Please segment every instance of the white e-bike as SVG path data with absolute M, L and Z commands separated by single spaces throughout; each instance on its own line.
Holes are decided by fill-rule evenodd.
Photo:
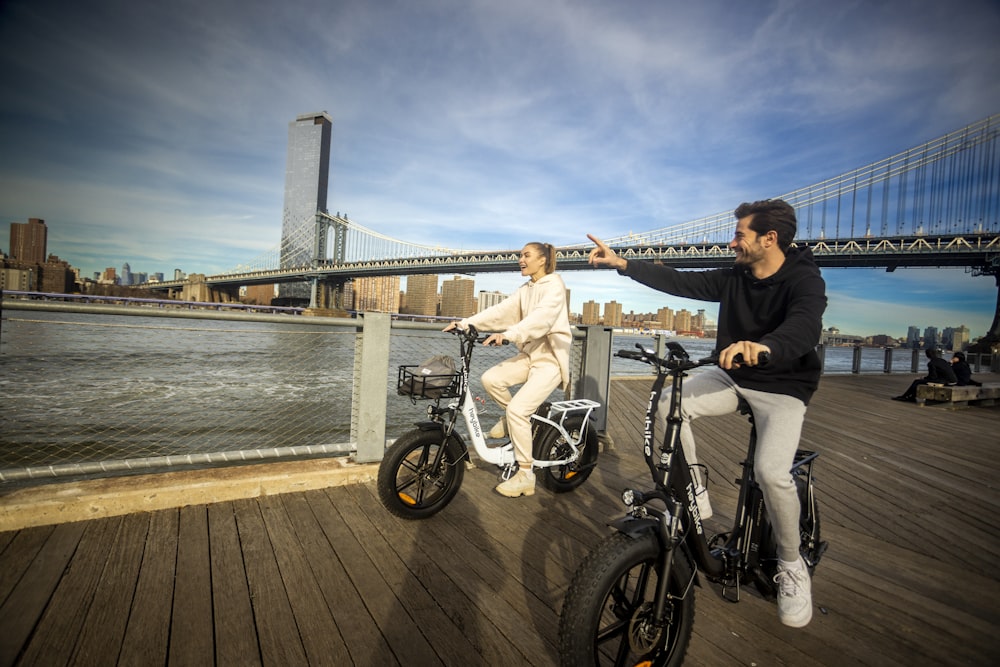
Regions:
M 487 443 L 469 384 L 469 371 L 473 348 L 484 340 L 471 325 L 466 330 L 452 329 L 459 339 L 461 364 L 458 372 L 444 376 L 429 376 L 413 372 L 418 366 L 404 365 L 399 367 L 397 390 L 412 400 L 429 399 L 428 418 L 397 439 L 386 452 L 379 468 L 377 485 L 380 500 L 389 512 L 406 519 L 422 519 L 432 516 L 447 506 L 457 493 L 463 480 L 466 462 L 471 460 L 465 437 L 456 427 L 459 414 L 463 417 L 475 454 L 483 462 L 499 466 L 499 480 L 507 480 L 516 472 L 518 465 L 510 441 L 491 446 Z M 532 417 L 534 467 L 538 469 L 539 482 L 550 491 L 563 492 L 575 489 L 585 481 L 596 465 L 598 454 L 598 438 L 591 414 L 601 404 L 584 398 L 542 404 Z

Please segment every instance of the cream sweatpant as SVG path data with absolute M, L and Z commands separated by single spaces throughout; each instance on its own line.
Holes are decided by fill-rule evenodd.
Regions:
M 522 352 L 515 356 L 503 361 L 484 372 L 481 378 L 482 385 L 491 398 L 506 411 L 508 433 L 514 447 L 516 460 L 523 466 L 529 466 L 533 461 L 531 425 L 531 416 L 537 409 L 562 382 L 561 369 L 555 357 L 551 355 L 533 359 Z M 521 384 L 520 388 L 512 395 L 509 388 Z

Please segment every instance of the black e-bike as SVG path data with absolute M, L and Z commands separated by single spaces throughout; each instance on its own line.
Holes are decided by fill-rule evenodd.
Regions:
M 657 372 L 646 415 L 643 449 L 654 487 L 648 490 L 627 489 L 621 494 L 629 513 L 611 524 L 617 531 L 602 541 L 582 562 L 568 587 L 559 624 L 560 664 L 575 667 L 598 665 L 680 666 L 690 640 L 694 614 L 694 588 L 699 570 L 708 580 L 721 584 L 723 597 L 736 603 L 742 584 L 751 583 L 768 599 L 776 595 L 777 548 L 761 490 L 754 478 L 756 431 L 751 410 L 741 401 L 741 409 L 752 425 L 746 458 L 742 463 L 737 510 L 732 531 L 708 538 L 696 503 L 694 482 L 680 442 L 682 386 L 688 371 L 718 362 L 716 357 L 694 361 L 677 342 L 668 342 L 668 358 L 657 357 L 651 349 L 619 350 L 617 356 L 652 364 Z M 819 454 L 799 449 L 791 470 L 800 498 L 800 550 L 811 575 L 828 544 L 820 540 L 820 523 L 811 467 Z M 653 450 L 653 422 L 666 377 L 671 378 L 673 388 L 664 438 L 658 453 Z

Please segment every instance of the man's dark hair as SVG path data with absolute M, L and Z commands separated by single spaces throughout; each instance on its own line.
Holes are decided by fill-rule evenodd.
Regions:
M 797 221 L 794 208 L 782 199 L 772 199 L 740 204 L 735 211 L 735 216 L 737 220 L 753 215 L 749 228 L 759 235 L 765 234 L 773 229 L 777 234 L 778 244 L 782 252 L 786 252 L 794 239 L 797 229 Z

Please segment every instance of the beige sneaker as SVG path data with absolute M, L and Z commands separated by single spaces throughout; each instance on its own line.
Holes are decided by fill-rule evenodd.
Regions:
M 534 494 L 535 490 L 535 475 L 519 470 L 516 474 L 496 487 L 496 491 L 505 497 L 514 498 L 522 496 L 530 496 Z
M 499 439 L 507 437 L 506 419 L 502 417 L 491 429 L 487 434 L 490 439 Z
M 797 567 L 789 568 L 780 561 L 774 580 L 778 587 L 778 610 L 779 620 L 786 626 L 798 628 L 806 626 L 810 622 L 812 615 L 811 586 L 811 578 L 804 561 L 800 558 Z
M 701 519 L 704 521 L 712 517 L 713 511 L 708 494 L 707 489 L 703 486 L 695 486 L 695 498 Z

